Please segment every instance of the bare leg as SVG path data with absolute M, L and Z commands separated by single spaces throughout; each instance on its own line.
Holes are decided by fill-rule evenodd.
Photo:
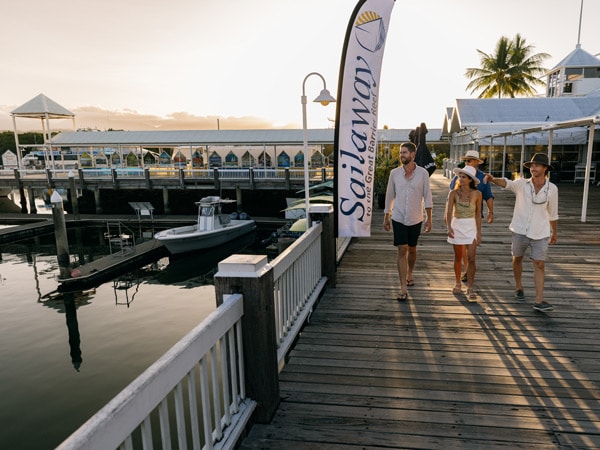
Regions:
M 513 255 L 512 265 L 513 273 L 515 281 L 515 289 L 517 290 L 521 290 L 523 289 L 522 284 L 522 271 L 523 257 L 514 257 Z
M 461 278 L 462 262 L 463 246 L 461 245 L 453 245 L 454 253 L 454 271 L 457 285 L 458 284 L 460 284 Z
M 467 246 L 463 246 L 462 257 L 462 263 L 464 267 L 464 272 L 462 273 L 467 273 L 468 271 L 468 267 L 469 263 L 468 256 Z
M 462 245 L 453 245 L 454 253 L 454 264 L 453 264 L 455 276 L 455 286 L 453 289 L 453 293 L 458 294 L 461 290 L 461 279 L 462 273 L 461 275 L 462 264 L 464 249 Z
M 401 294 L 407 293 L 407 281 L 408 263 L 407 259 L 408 253 L 408 245 L 400 245 L 396 247 L 398 248 L 397 256 L 397 260 L 398 272 L 400 281 L 401 289 Z
M 545 261 L 537 260 L 533 260 L 534 274 L 534 281 L 536 297 L 535 300 L 536 303 L 540 303 L 544 301 L 544 297 L 543 295 L 544 291 L 545 267 Z
M 467 246 L 468 261 L 467 272 L 467 278 L 468 288 L 469 292 L 474 292 L 473 290 L 474 278 L 476 270 L 476 250 L 478 244 L 474 243 Z
M 406 246 L 407 248 L 407 268 L 406 279 L 409 280 L 413 280 L 413 271 L 415 266 L 417 255 L 417 250 L 416 246 L 414 247 L 410 246 Z

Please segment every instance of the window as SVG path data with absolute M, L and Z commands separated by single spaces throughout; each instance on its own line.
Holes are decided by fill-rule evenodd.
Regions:
M 600 67 L 586 67 L 588 68 L 584 68 L 584 78 L 600 78 Z
M 566 68 L 565 71 L 565 75 L 567 80 L 570 81 L 581 79 L 583 78 L 583 68 L 579 67 L 580 68 Z

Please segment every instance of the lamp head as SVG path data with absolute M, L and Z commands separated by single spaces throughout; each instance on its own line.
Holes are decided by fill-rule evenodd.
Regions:
M 329 103 L 333 103 L 337 100 L 332 96 L 328 90 L 324 88 L 320 93 L 318 97 L 312 101 L 317 102 L 326 107 Z

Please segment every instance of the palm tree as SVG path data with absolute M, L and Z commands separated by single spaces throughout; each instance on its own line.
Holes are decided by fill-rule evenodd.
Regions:
M 464 74 L 471 80 L 466 88 L 472 92 L 481 91 L 478 98 L 487 98 L 507 96 L 513 98 L 517 96 L 535 96 L 535 86 L 545 85 L 538 77 L 547 71 L 542 66 L 543 61 L 551 55 L 544 53 L 533 54 L 534 47 L 526 44 L 526 40 L 517 33 L 513 41 L 503 35 L 497 42 L 494 53 L 488 54 L 478 49 L 477 51 L 480 55 L 481 68 L 468 68 Z

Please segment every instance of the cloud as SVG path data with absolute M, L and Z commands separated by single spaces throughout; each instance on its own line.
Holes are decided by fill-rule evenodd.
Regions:
M 141 113 L 131 109 L 117 110 L 109 110 L 94 106 L 77 107 L 68 109 L 75 114 L 75 123 L 77 128 L 83 128 L 103 130 L 196 130 L 221 129 L 292 129 L 298 127 L 293 124 L 276 125 L 263 118 L 248 116 L 237 117 L 233 116 L 199 116 L 184 112 L 174 112 L 164 116 Z M 0 130 L 13 130 L 12 118 L 9 113 L 18 106 L 0 105 Z M 17 118 L 17 128 L 19 132 L 34 131 L 42 131 L 41 120 Z M 50 127 L 53 131 L 72 130 L 73 126 L 71 120 L 51 120 Z

